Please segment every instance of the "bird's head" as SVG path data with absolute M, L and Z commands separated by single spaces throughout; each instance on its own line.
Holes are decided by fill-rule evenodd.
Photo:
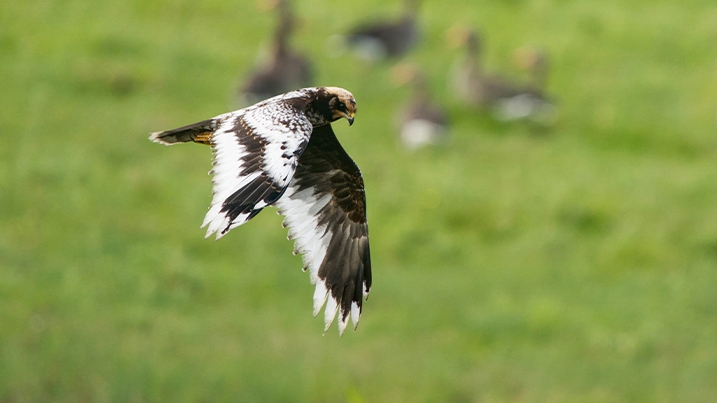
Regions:
M 357 110 L 356 102 L 352 94 L 348 91 L 344 89 L 336 87 L 324 87 L 328 101 L 328 106 L 331 118 L 330 119 L 331 122 L 344 118 L 352 125 L 354 120 L 354 116 Z

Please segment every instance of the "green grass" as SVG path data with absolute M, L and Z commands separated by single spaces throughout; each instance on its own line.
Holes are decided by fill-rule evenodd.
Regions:
M 148 133 L 197 121 L 232 109 L 234 89 L 266 41 L 274 22 L 272 16 L 259 13 L 254 2 L 158 0 L 53 1 L 5 2 L 0 10 L 0 320 L 0 402 L 203 402 L 226 401 L 473 402 L 711 402 L 717 394 L 717 64 L 717 7 L 713 1 L 537 1 L 424 2 L 421 20 L 425 33 L 421 47 L 407 59 L 424 67 L 438 98 L 450 107 L 454 125 L 449 146 L 410 154 L 398 149 L 391 116 L 409 92 L 390 87 L 389 63 L 371 67 L 348 56 L 328 59 L 323 39 L 371 16 L 399 12 L 400 6 L 381 2 L 302 2 L 296 7 L 303 21 L 294 43 L 317 60 L 319 84 L 342 86 L 354 92 L 360 109 L 355 126 L 337 125 L 338 136 L 365 173 L 375 282 L 358 331 L 338 338 L 335 326 L 322 337 L 322 319 L 310 317 L 312 288 L 276 215 L 269 211 L 217 242 L 204 240 L 199 226 L 210 200 L 210 149 L 192 145 L 164 148 L 147 141 Z M 486 39 L 488 69 L 509 73 L 511 50 L 525 43 L 541 45 L 552 58 L 550 90 L 560 101 L 560 123 L 547 133 L 534 133 L 525 125 L 499 125 L 463 107 L 446 89 L 447 72 L 458 54 L 446 46 L 444 31 L 456 22 L 481 28 Z

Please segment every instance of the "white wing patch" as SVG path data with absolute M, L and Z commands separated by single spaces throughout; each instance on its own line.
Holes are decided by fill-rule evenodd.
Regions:
M 288 184 L 295 171 L 298 160 L 298 156 L 293 153 L 297 150 L 302 149 L 308 141 L 313 128 L 310 122 L 305 117 L 299 120 L 292 109 L 276 107 L 278 108 L 260 108 L 248 113 L 244 117 L 245 122 L 252 128 L 254 133 L 262 137 L 266 142 L 264 153 L 262 157 L 266 172 L 279 186 L 284 187 Z M 271 125 L 266 124 L 271 121 Z
M 214 176 L 213 198 L 208 212 L 201 227 L 207 227 L 206 238 L 216 232 L 216 239 L 220 238 L 230 230 L 245 223 L 252 217 L 250 212 L 240 214 L 232 218 L 225 209 L 225 202 L 235 193 L 265 177 L 269 178 L 277 189 L 283 189 L 288 185 L 295 171 L 301 152 L 307 143 L 313 128 L 308 119 L 280 101 L 278 96 L 275 103 L 264 102 L 237 112 L 217 117 L 218 127 L 212 138 L 215 155 L 214 167 L 211 172 Z M 269 205 L 266 201 L 258 199 L 253 209 L 258 210 Z M 250 152 L 246 145 L 249 141 L 261 146 Z M 257 157 L 261 161 L 256 165 Z
M 245 147 L 236 141 L 235 133 L 231 131 L 234 127 L 234 122 L 244 114 L 242 109 L 241 113 L 224 115 L 216 118 L 218 128 L 214 133 L 212 138 L 214 153 L 214 167 L 210 173 L 214 175 L 213 182 L 213 197 L 210 208 L 203 221 L 202 228 L 208 226 L 206 238 L 216 231 L 218 240 L 222 235 L 220 231 L 229 225 L 229 218 L 219 214 L 223 203 L 227 198 L 243 186 L 251 182 L 259 173 L 249 176 L 241 176 L 242 167 L 241 160 L 245 153 Z
M 313 298 L 314 317 L 320 312 L 322 307 L 326 304 L 324 315 L 325 325 L 325 332 L 330 327 L 339 309 L 339 296 L 332 296 L 327 288 L 325 281 L 319 277 L 318 272 L 325 257 L 333 234 L 324 226 L 319 226 L 317 216 L 320 210 L 326 206 L 331 200 L 331 194 L 326 194 L 321 197 L 314 194 L 314 188 L 310 187 L 296 193 L 297 185 L 292 181 L 284 196 L 277 202 L 278 209 L 286 218 L 283 225 L 289 228 L 289 238 L 295 240 L 295 253 L 302 253 L 305 268 L 309 271 L 311 283 L 316 286 Z M 356 302 L 352 302 L 350 317 L 355 329 L 358 325 L 359 319 L 359 308 Z M 343 333 L 348 323 L 349 315 L 339 319 L 339 333 Z

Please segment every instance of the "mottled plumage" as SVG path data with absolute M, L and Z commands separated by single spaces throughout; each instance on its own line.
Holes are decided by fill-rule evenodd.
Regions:
M 371 270 L 363 179 L 358 168 L 338 142 L 330 123 L 343 117 L 352 123 L 357 106 L 353 97 L 348 91 L 334 87 L 312 87 L 283 94 L 246 108 L 177 129 L 153 133 L 150 140 L 166 145 L 190 141 L 211 145 L 214 151 L 213 198 L 202 225 L 207 228 L 207 237 L 215 233 L 217 239 L 251 219 L 267 206 L 276 206 L 286 218 L 284 223 L 289 229 L 290 239 L 294 239 L 296 252 L 301 253 L 312 283 L 316 285 L 314 296 L 314 316 L 326 302 L 325 323 L 327 329 L 339 311 L 339 330 L 342 334 L 350 318 L 357 327 L 364 296 L 368 296 L 371 283 Z

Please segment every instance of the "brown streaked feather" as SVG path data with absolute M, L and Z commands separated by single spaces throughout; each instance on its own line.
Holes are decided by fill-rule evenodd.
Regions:
M 214 132 L 203 132 L 198 134 L 191 140 L 194 142 L 206 145 L 211 145 L 211 140 L 213 133 Z

